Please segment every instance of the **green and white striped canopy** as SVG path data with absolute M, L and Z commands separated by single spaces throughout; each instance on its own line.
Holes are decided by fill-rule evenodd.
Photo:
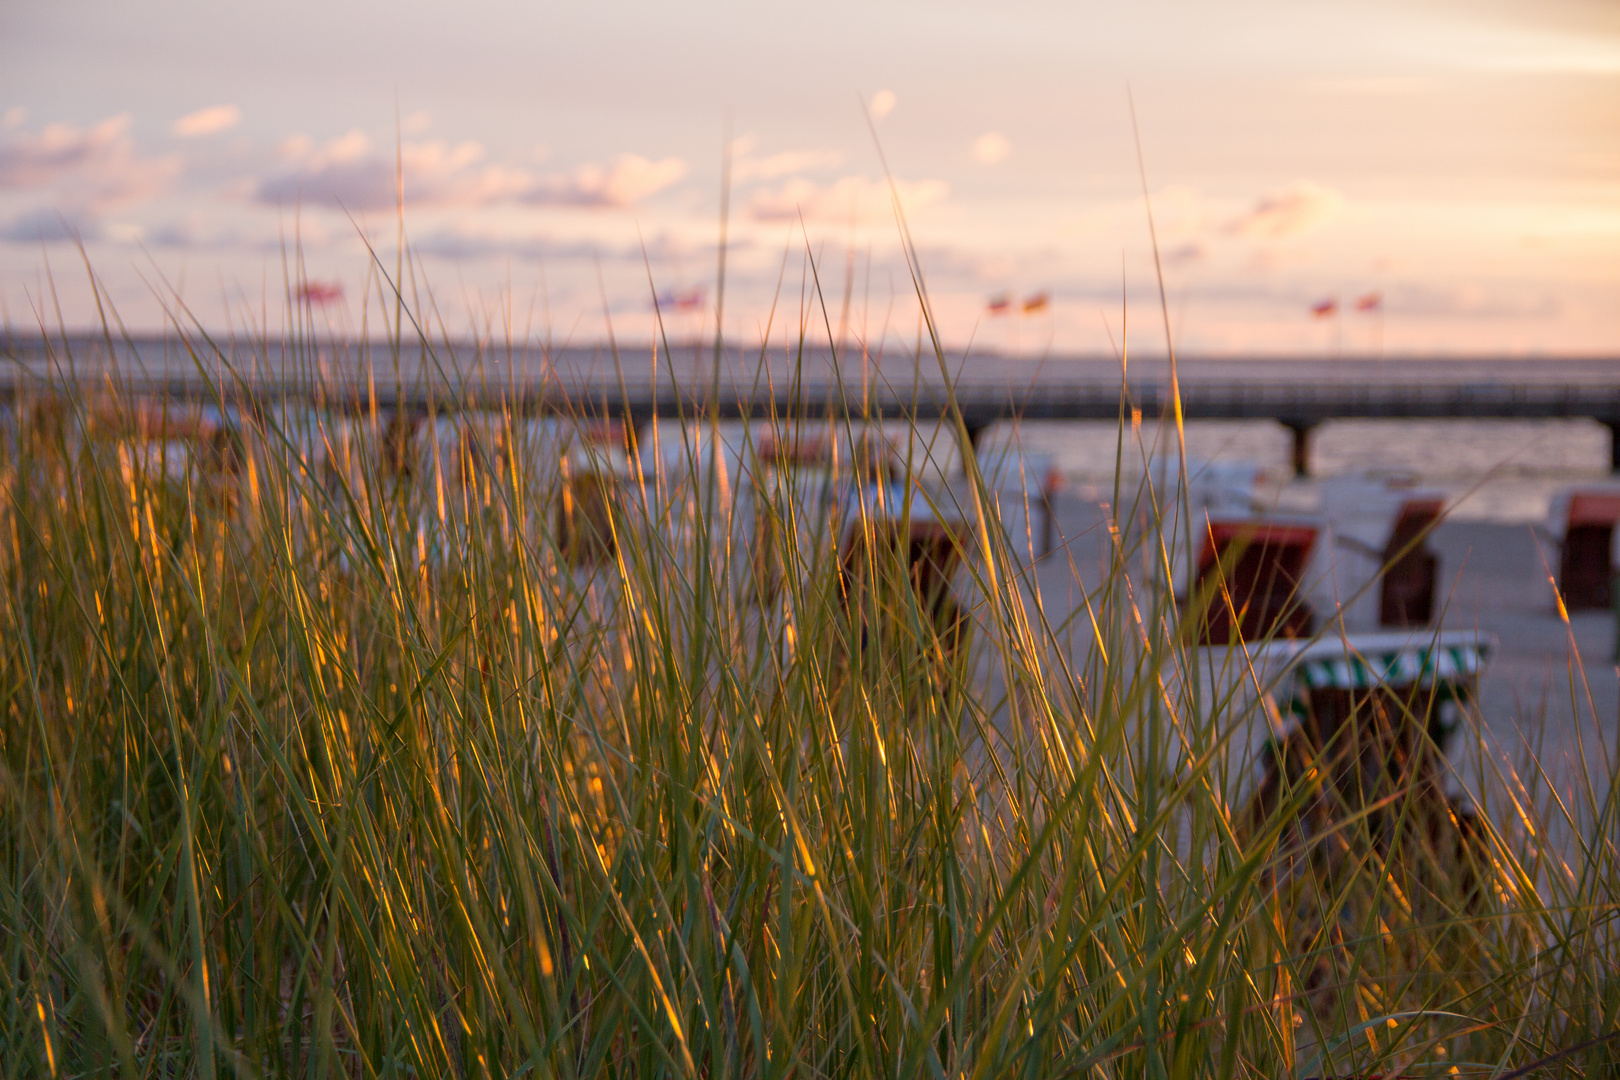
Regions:
M 1281 684 L 1281 713 L 1305 716 L 1311 692 L 1319 689 L 1367 690 L 1382 686 L 1433 688 L 1441 697 L 1454 697 L 1477 677 L 1492 651 L 1493 639 L 1468 632 L 1435 632 L 1410 636 L 1391 633 L 1352 635 L 1344 639 L 1306 643 L 1276 643 L 1265 650 L 1288 667 Z
M 1477 642 L 1472 644 L 1443 646 L 1433 645 L 1415 646 L 1385 653 L 1364 654 L 1345 653 L 1336 657 L 1303 658 L 1294 670 L 1294 680 L 1301 689 L 1310 690 L 1325 688 L 1354 690 L 1385 686 L 1403 686 L 1470 679 L 1478 674 L 1489 650 L 1487 645 Z

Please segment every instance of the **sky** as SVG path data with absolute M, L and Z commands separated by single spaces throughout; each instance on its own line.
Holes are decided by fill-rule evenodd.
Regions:
M 1166 316 L 1179 353 L 1199 356 L 1620 355 L 1620 5 L 1608 0 L 1093 2 L 932 0 L 539 3 L 292 0 L 257 6 L 182 0 L 6 0 L 0 15 L 0 316 L 16 328 L 92 326 L 108 308 L 137 331 L 178 319 L 215 329 L 278 330 L 305 282 L 311 318 L 342 333 L 378 333 L 406 239 L 405 294 L 419 315 L 447 331 L 554 343 L 643 342 L 708 335 L 719 316 L 727 340 L 745 349 L 832 337 L 908 352 L 923 334 L 919 290 L 946 345 L 1028 354 L 1163 352 Z

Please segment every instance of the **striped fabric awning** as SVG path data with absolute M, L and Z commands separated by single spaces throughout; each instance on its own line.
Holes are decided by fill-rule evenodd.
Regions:
M 1347 652 L 1336 657 L 1318 657 L 1303 659 L 1294 670 L 1294 681 L 1306 690 L 1324 688 L 1347 689 L 1367 689 L 1382 685 L 1401 686 L 1471 678 L 1477 675 L 1488 652 L 1488 646 L 1483 643 L 1464 645 L 1436 646 L 1420 645 L 1379 654 L 1354 654 Z
M 1441 698 L 1454 698 L 1465 683 L 1471 683 L 1489 658 L 1493 640 L 1448 633 L 1439 641 L 1419 638 L 1400 643 L 1377 642 L 1377 647 L 1354 648 L 1357 642 L 1317 643 L 1300 651 L 1284 684 L 1286 688 L 1278 709 L 1284 716 L 1306 717 L 1311 692 L 1319 689 L 1366 690 L 1381 687 L 1432 687 Z M 1364 647 L 1375 643 L 1363 639 Z

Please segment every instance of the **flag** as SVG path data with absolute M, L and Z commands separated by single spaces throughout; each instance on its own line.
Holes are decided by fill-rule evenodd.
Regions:
M 1356 299 L 1354 306 L 1358 312 L 1369 313 L 1381 310 L 1383 299 L 1381 293 L 1376 290 L 1365 294 Z
M 1310 309 L 1310 314 L 1315 318 L 1326 318 L 1338 314 L 1338 300 L 1333 298 L 1328 298 L 1313 304 Z
M 1022 310 L 1024 314 L 1030 314 L 1044 310 L 1050 305 L 1050 294 L 1045 290 L 1026 296 L 1022 304 Z
M 340 282 L 323 282 L 305 280 L 296 291 L 297 301 L 315 306 L 324 306 L 341 300 L 345 294 Z
M 1012 301 L 1009 294 L 1001 293 L 990 298 L 987 307 L 988 313 L 993 316 L 1005 315 L 1011 310 Z
M 666 291 L 657 297 L 656 306 L 663 310 L 684 311 L 688 312 L 700 310 L 704 307 L 706 296 L 706 288 L 700 285 L 681 291 Z

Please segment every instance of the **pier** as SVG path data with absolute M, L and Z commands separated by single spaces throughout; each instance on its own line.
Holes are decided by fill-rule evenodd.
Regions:
M 517 351 L 487 342 L 456 342 L 429 349 L 414 343 L 402 350 L 371 342 L 210 344 L 206 349 L 171 338 L 103 339 L 4 340 L 0 401 L 68 377 L 85 385 L 114 384 L 122 393 L 214 402 L 249 409 L 297 399 L 318 407 L 418 413 L 498 407 L 522 413 L 624 418 L 636 427 L 658 418 L 940 420 L 959 415 L 971 444 L 994 423 L 1013 420 L 1080 421 L 1154 420 L 1169 413 L 1174 402 L 1163 365 L 1139 364 L 1149 375 L 1108 379 L 1106 361 L 1057 359 L 1039 362 L 990 356 L 959 357 L 949 385 L 932 359 L 860 363 L 821 349 L 790 362 L 776 357 L 739 375 L 748 354 L 731 357 L 717 379 L 701 345 L 653 360 L 649 350 L 625 350 L 617 359 L 601 347 Z M 1581 377 L 1558 379 L 1559 361 L 1483 357 L 1334 362 L 1319 358 L 1192 361 L 1183 363 L 1179 402 L 1185 420 L 1272 420 L 1292 432 L 1295 473 L 1309 474 L 1311 433 L 1323 423 L 1341 420 L 1519 419 L 1595 421 L 1611 431 L 1611 467 L 1620 473 L 1620 358 L 1574 360 Z

